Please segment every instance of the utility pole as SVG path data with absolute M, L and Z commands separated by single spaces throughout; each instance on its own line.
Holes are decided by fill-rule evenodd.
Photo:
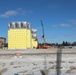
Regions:
M 56 67 L 57 71 L 57 75 L 61 75 L 61 69 L 60 71 L 61 67 L 61 63 L 62 53 L 61 47 L 58 51 L 57 49 L 57 66 Z
M 44 63 L 45 67 L 44 65 L 45 75 L 47 75 L 47 67 L 46 56 L 46 52 L 44 55 Z

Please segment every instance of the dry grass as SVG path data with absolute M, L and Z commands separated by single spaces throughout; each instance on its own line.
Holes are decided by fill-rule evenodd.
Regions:
M 64 73 L 69 73 L 69 74 L 74 72 L 71 71 L 76 70 L 76 68 L 74 67 L 69 67 L 71 68 Z
M 15 68 L 21 68 L 21 66 L 14 66 L 16 67 L 12 67 Z
M 13 65 L 14 63 L 15 62 L 11 62 L 10 65 Z
M 54 64 L 54 62 L 49 62 L 50 64 Z
M 3 73 L 7 71 L 9 69 L 5 68 L 1 70 L 0 69 L 0 73 Z

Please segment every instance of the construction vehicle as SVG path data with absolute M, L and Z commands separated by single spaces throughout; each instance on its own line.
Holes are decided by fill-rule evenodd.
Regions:
M 42 20 L 41 21 L 42 31 L 43 35 L 42 36 L 44 43 L 41 45 L 38 44 L 37 49 L 46 49 L 51 47 L 47 45 L 46 44 L 45 36 L 44 32 L 44 28 Z

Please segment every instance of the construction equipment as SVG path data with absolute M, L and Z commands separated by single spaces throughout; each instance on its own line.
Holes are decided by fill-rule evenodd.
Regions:
M 44 49 L 50 48 L 50 46 L 46 45 L 45 35 L 44 30 L 44 28 L 42 20 L 41 19 L 41 24 L 43 36 L 42 34 L 43 42 L 43 44 L 42 45 L 38 45 L 37 49 L 41 48 Z
M 44 42 L 44 46 L 46 42 L 45 39 L 44 28 L 42 20 L 41 21 L 42 30 L 43 34 L 42 37 Z

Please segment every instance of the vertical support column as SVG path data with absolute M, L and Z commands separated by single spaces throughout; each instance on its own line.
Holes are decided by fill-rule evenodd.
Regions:
M 44 68 L 44 72 L 45 74 L 43 75 L 48 75 L 47 64 L 46 58 L 47 54 L 45 52 L 44 57 L 44 66 L 45 64 Z
M 61 75 L 61 69 L 60 71 L 61 65 L 62 51 L 61 48 L 58 50 L 57 51 L 57 66 L 56 67 L 57 71 L 57 75 Z

